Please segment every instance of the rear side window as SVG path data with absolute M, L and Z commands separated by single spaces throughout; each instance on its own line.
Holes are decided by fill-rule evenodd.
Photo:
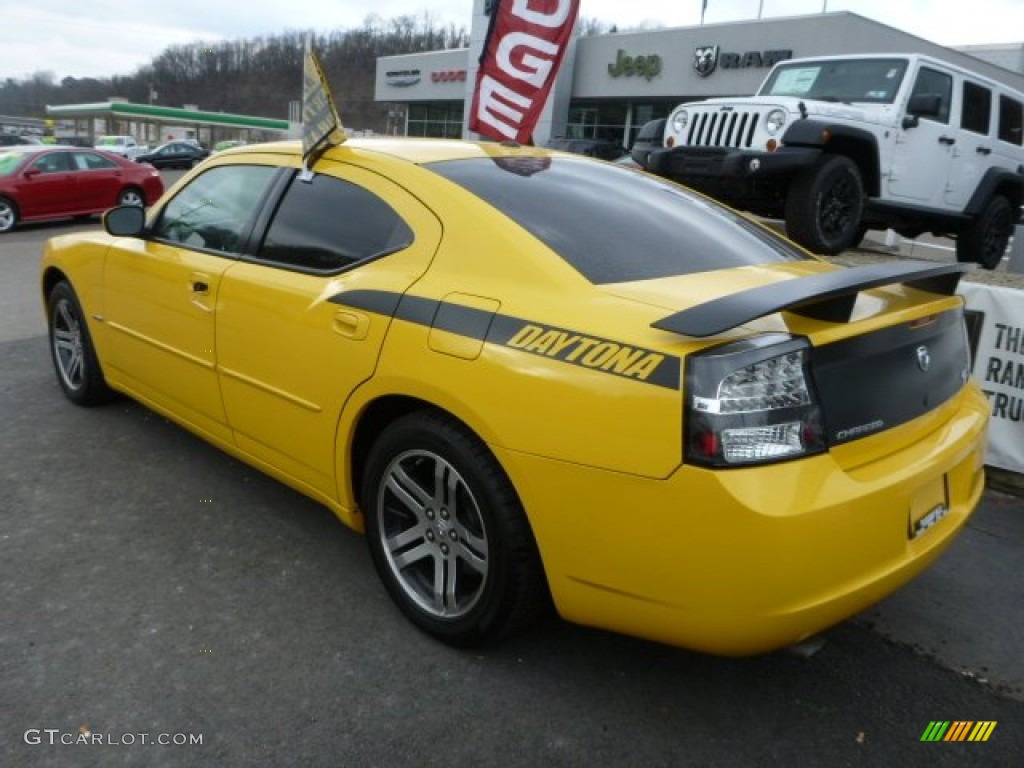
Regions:
M 999 105 L 999 139 L 1003 141 L 1017 145 L 1022 145 L 1022 135 L 1024 127 L 1024 109 L 1021 102 L 1006 96 L 1000 96 Z
M 652 176 L 601 163 L 566 157 L 518 157 L 510 158 L 456 160 L 433 163 L 426 167 L 474 193 L 538 238 L 591 282 L 597 284 L 632 281 L 808 258 L 803 252 L 725 207 Z
M 259 258 L 304 271 L 335 272 L 362 261 L 406 248 L 413 242 L 413 234 L 410 228 L 384 200 L 360 186 L 327 175 L 315 175 L 310 183 L 294 178 L 276 212 L 259 253 Z
M 113 161 L 96 153 L 88 152 L 73 152 L 75 167 L 79 170 L 89 170 L 112 169 L 118 168 L 117 164 Z
M 989 133 L 992 93 L 988 88 L 966 81 L 963 84 L 963 102 L 961 120 L 961 127 L 966 130 L 985 135 Z

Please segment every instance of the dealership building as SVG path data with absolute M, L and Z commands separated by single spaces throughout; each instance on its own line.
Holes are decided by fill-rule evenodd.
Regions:
M 1024 91 L 1024 44 L 972 46 L 960 50 L 944 47 L 853 13 L 843 12 L 578 37 L 570 43 L 549 100 L 533 135 L 538 145 L 555 136 L 609 139 L 629 146 L 640 127 L 650 120 L 665 116 L 680 102 L 723 96 L 753 95 L 773 63 L 787 58 L 860 53 L 925 53 Z M 413 136 L 470 137 L 466 122 L 489 19 L 485 11 L 486 0 L 474 0 L 470 48 L 384 57 L 377 60 L 375 100 L 387 104 L 390 132 Z

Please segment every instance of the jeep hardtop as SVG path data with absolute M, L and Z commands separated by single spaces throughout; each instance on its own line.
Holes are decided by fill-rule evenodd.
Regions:
M 1002 258 L 1024 201 L 1024 95 L 1008 86 L 931 57 L 918 54 L 879 54 L 789 60 L 776 64 L 755 96 L 713 99 L 679 105 L 667 119 L 662 147 L 635 159 L 651 171 L 702 191 L 735 207 L 770 217 L 785 218 L 787 235 L 810 250 L 832 255 L 859 243 L 868 228 L 892 228 L 908 239 L 926 232 L 956 238 L 957 259 L 994 269 Z

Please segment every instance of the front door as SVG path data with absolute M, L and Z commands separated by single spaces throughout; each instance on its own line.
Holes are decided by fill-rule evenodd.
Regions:
M 898 128 L 888 180 L 888 191 L 893 197 L 905 199 L 927 207 L 941 207 L 957 141 L 958 129 L 951 123 L 953 74 L 928 65 L 919 69 L 911 95 L 935 95 L 939 97 L 938 114 L 918 116 L 916 126 Z
M 193 428 L 221 439 L 230 439 L 217 378 L 216 313 L 223 275 L 235 262 L 255 216 L 260 198 L 277 170 L 271 166 L 237 165 L 212 168 L 182 189 L 162 208 L 147 238 L 121 238 L 109 249 L 104 272 L 105 298 L 103 313 L 111 345 L 106 359 L 109 377 L 152 405 L 166 409 Z

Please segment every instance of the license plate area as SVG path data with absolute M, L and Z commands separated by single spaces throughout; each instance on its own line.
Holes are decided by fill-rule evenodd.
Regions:
M 919 490 L 912 498 L 909 512 L 908 525 L 908 538 L 912 540 L 924 534 L 949 513 L 948 478 L 944 475 L 931 481 Z

